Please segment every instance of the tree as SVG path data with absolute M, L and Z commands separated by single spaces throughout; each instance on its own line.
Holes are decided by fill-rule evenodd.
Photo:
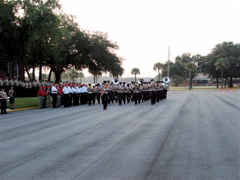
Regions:
M 16 1 L 4 1 L 2 0 L 0 4 L 0 70 L 6 70 L 7 74 L 7 76 L 9 76 L 13 77 L 13 70 L 10 75 L 7 68 L 7 64 L 11 65 L 9 66 L 14 66 L 15 63 L 17 63 L 19 56 L 19 48 L 23 46 L 20 45 L 19 37 L 20 37 L 19 33 L 19 29 L 18 22 L 19 24 L 19 19 L 15 16 L 17 9 L 16 7 L 17 3 Z
M 97 76 L 101 76 L 103 72 L 109 72 L 115 76 L 122 75 L 123 71 L 121 67 L 122 62 L 123 60 L 122 58 L 117 56 L 114 52 L 114 50 L 118 49 L 118 45 L 114 42 L 108 40 L 108 36 L 106 33 L 100 32 L 95 32 L 90 37 L 91 43 L 89 47 L 90 48 L 90 52 L 88 58 L 89 60 L 87 64 L 90 73 L 94 75 L 94 82 L 96 82 L 97 78 Z
M 239 64 L 240 60 L 240 45 L 239 43 L 235 44 L 232 42 L 224 42 L 220 44 L 217 44 L 207 56 L 206 59 L 205 69 L 205 73 L 206 73 L 215 78 L 216 78 L 217 82 L 217 88 L 218 86 L 218 79 L 221 75 L 221 73 L 216 68 L 216 67 L 215 63 L 221 58 L 223 58 L 227 60 L 228 62 L 228 67 L 223 69 L 223 78 L 228 79 L 229 79 L 229 83 L 228 85 L 229 87 L 233 87 L 233 83 L 232 82 L 233 78 L 239 78 L 240 76 L 240 68 Z
M 84 76 L 83 72 L 79 72 L 80 82 L 81 84 L 81 78 L 85 77 Z
M 39 79 L 42 79 L 42 67 L 48 66 L 50 70 L 48 78 L 50 81 L 53 72 L 55 76 L 55 82 L 59 82 L 61 78 L 61 74 L 65 71 L 73 68 L 79 71 L 87 67 L 91 73 L 96 77 L 100 75 L 104 72 L 109 72 L 115 75 L 122 75 L 124 70 L 121 66 L 124 58 L 118 57 L 114 51 L 118 49 L 117 43 L 109 40 L 106 33 L 98 32 L 90 33 L 80 29 L 79 25 L 74 20 L 75 16 L 63 14 L 60 8 L 59 0 L 16 0 L 14 1 L 1 1 L 0 8 L 0 68 L 4 69 L 3 64 L 21 62 L 24 66 L 25 70 L 29 75 L 30 78 L 35 79 L 35 69 L 39 67 Z M 33 77 L 30 76 L 30 69 L 33 69 Z
M 137 82 L 136 79 L 136 75 L 139 74 L 140 74 L 140 70 L 138 68 L 134 68 L 130 71 L 132 72 L 130 73 L 135 75 L 135 84 Z
M 75 82 L 75 79 L 79 77 L 79 74 L 76 70 L 72 69 L 71 69 L 69 73 L 70 80 L 73 82 Z
M 22 47 L 23 47 L 21 55 L 22 55 L 21 59 L 24 64 L 26 69 L 33 68 L 33 79 L 35 79 L 35 68 L 39 66 L 39 79 L 42 80 L 42 67 L 47 65 L 46 61 L 50 56 L 54 56 L 55 51 L 53 49 L 54 45 L 58 40 L 58 33 L 57 33 L 59 25 L 59 17 L 53 12 L 60 9 L 60 5 L 58 4 L 58 0 L 38 0 L 34 1 L 24 0 L 19 2 L 19 11 L 22 11 L 22 16 L 19 17 L 20 34 L 21 34 L 20 42 L 22 42 Z
M 192 88 L 192 72 L 195 70 L 196 66 L 193 62 L 190 62 L 186 64 L 185 67 L 189 72 L 189 90 L 193 89 Z
M 68 81 L 69 77 L 68 73 L 65 72 L 61 74 L 61 79 L 64 81 Z
M 158 71 L 158 79 L 160 82 L 161 76 L 160 71 L 163 67 L 163 64 L 159 62 L 157 63 L 155 63 L 153 67 L 153 69 Z
M 227 60 L 228 59 L 223 58 L 219 58 L 221 59 L 218 59 L 216 63 L 215 62 L 216 70 L 221 70 L 221 88 L 223 88 L 223 71 L 224 69 L 228 69 L 230 65 L 229 64 Z

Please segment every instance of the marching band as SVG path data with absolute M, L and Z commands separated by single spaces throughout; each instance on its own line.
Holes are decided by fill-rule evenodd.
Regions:
M 24 85 L 28 84 L 28 88 L 24 89 L 30 93 L 27 95 L 38 95 L 39 99 L 40 108 L 42 108 L 49 107 L 50 99 L 52 96 L 52 107 L 55 108 L 59 107 L 62 105 L 66 108 L 72 106 L 76 106 L 82 104 L 87 104 L 90 106 L 95 104 L 96 101 L 99 105 L 101 101 L 103 105 L 103 109 L 107 109 L 108 105 L 115 102 L 121 105 L 132 102 L 136 105 L 148 101 L 150 101 L 152 105 L 162 100 L 166 99 L 167 95 L 168 85 L 170 81 L 169 77 L 164 77 L 162 81 L 154 81 L 153 79 L 149 82 L 144 81 L 141 77 L 138 82 L 128 82 L 130 83 L 123 82 L 119 82 L 118 79 L 114 79 L 112 82 L 104 80 L 102 84 L 96 83 L 98 84 L 64 83 L 59 83 L 59 84 L 47 82 L 41 82 L 34 81 L 30 83 L 24 83 Z M 23 91 L 22 86 L 23 82 L 11 79 L 10 81 L 14 88 L 17 95 Z M 0 79 L 0 85 L 4 86 L 6 83 Z M 6 87 L 10 87 L 9 82 L 8 82 Z M 28 90 L 31 88 L 31 91 Z M 31 84 L 30 88 L 29 84 Z

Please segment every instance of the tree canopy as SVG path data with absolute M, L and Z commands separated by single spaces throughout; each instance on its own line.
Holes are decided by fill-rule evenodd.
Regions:
M 117 56 L 115 52 L 118 48 L 117 43 L 109 40 L 107 34 L 102 32 L 96 32 L 90 33 L 85 30 L 82 30 L 76 22 L 74 17 L 71 15 L 64 14 L 58 0 L 11 0 L 7 1 L 2 1 L 0 8 L 0 38 L 1 42 L 0 47 L 1 70 L 5 68 L 2 64 L 8 64 L 5 62 L 18 63 L 22 63 L 30 79 L 35 79 L 35 68 L 39 68 L 39 79 L 42 80 L 42 66 L 48 66 L 50 70 L 49 77 L 53 71 L 56 78 L 56 82 L 60 82 L 61 74 L 69 68 L 78 70 L 82 70 L 84 68 L 88 68 L 90 73 L 95 76 L 100 75 L 104 72 L 109 72 L 115 75 L 122 75 L 124 70 L 121 66 L 124 59 Z M 33 69 L 32 77 L 30 76 L 29 69 Z
M 170 62 L 170 74 L 171 80 L 176 86 L 181 83 L 187 79 L 188 79 L 191 84 L 192 79 L 200 73 L 202 73 L 217 81 L 217 87 L 218 85 L 218 80 L 223 73 L 223 78 L 228 82 L 228 86 L 231 87 L 233 86 L 232 81 L 235 78 L 240 78 L 240 44 L 238 43 L 234 44 L 233 42 L 222 42 L 224 43 L 218 44 L 214 47 L 210 53 L 205 56 L 199 55 L 200 54 L 194 55 L 189 54 L 191 53 L 185 53 L 175 58 L 175 62 Z M 167 61 L 162 67 L 163 76 L 167 76 Z M 224 59 L 224 63 L 220 63 L 220 62 Z M 191 72 L 191 77 L 190 75 Z

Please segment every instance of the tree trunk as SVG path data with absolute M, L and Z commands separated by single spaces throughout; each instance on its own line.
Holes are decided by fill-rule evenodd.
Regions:
M 58 72 L 54 72 L 55 74 L 55 83 L 59 83 L 61 78 L 61 73 L 57 71 Z
M 52 81 L 51 80 L 52 69 L 51 67 L 48 77 L 48 81 Z
M 136 72 L 135 74 L 135 84 L 136 82 Z
M 221 70 L 221 87 L 223 90 L 223 67 Z
M 28 69 L 25 65 L 24 68 L 25 66 L 25 70 L 28 76 L 30 81 L 32 80 Z
M 40 60 L 39 71 L 39 80 L 42 80 L 42 60 Z
M 191 90 L 192 86 L 192 82 L 191 71 L 189 73 L 189 90 Z
M 93 83 L 97 83 L 96 82 L 97 75 L 93 75 Z
M 216 78 L 217 88 L 219 88 L 219 81 L 217 76 Z
M 35 65 L 33 65 L 32 78 L 33 80 L 37 79 L 35 77 Z
M 228 82 L 228 87 L 231 87 L 232 89 L 233 85 L 233 78 L 234 77 L 230 76 L 229 83 Z

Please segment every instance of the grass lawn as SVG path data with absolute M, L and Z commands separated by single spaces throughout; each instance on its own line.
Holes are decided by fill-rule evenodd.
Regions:
M 15 101 L 14 106 L 15 109 L 23 108 L 32 107 L 39 106 L 39 98 L 37 97 L 23 97 L 25 98 L 21 97 L 23 98 L 14 98 Z M 9 103 L 7 100 L 7 107 L 9 107 Z

